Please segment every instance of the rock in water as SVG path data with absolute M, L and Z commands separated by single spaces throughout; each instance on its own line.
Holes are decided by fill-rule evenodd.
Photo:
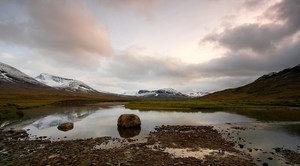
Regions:
M 68 122 L 60 124 L 57 128 L 62 131 L 67 131 L 72 130 L 74 126 L 72 122 Z
M 140 119 L 137 115 L 133 114 L 122 114 L 118 119 L 118 124 L 116 124 L 120 127 L 129 128 L 136 127 L 140 127 L 141 123 Z

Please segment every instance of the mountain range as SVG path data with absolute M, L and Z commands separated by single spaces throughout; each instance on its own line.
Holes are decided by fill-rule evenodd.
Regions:
M 82 82 L 77 80 L 65 78 L 48 74 L 41 74 L 35 78 L 31 77 L 19 70 L 13 67 L 6 64 L 0 62 L 0 106 L 4 104 L 12 104 L 16 103 L 24 108 L 38 106 L 51 103 L 66 104 L 70 104 L 74 105 L 100 101 L 127 101 L 127 98 L 121 97 L 117 95 L 109 93 L 100 92 L 94 89 Z
M 225 90 L 209 94 L 208 92 L 201 92 L 183 93 L 170 88 L 153 90 L 139 90 L 138 92 L 130 93 L 125 93 L 121 95 L 99 92 L 81 81 L 52 75 L 43 73 L 35 78 L 30 77 L 19 70 L 15 68 L 0 62 L 0 98 L 10 101 L 11 98 L 25 98 L 34 94 L 39 100 L 42 96 L 45 98 L 52 96 L 55 101 L 58 96 L 62 98 L 73 96 L 80 96 L 84 98 L 99 98 L 99 96 L 106 98 L 108 95 L 111 100 L 120 100 L 130 96 L 146 98 L 167 99 L 184 99 L 200 97 L 204 100 L 223 100 L 221 101 L 232 100 L 245 101 L 254 99 L 259 100 L 271 100 L 275 99 L 284 100 L 300 100 L 300 65 L 277 72 L 273 72 L 262 76 L 253 82 L 244 86 Z
M 5 86 L 13 86 L 27 88 L 27 89 L 32 88 L 46 88 L 50 89 L 53 88 L 58 90 L 62 90 L 72 92 L 96 93 L 100 93 L 98 91 L 94 89 L 82 82 L 77 80 L 66 78 L 61 77 L 43 73 L 38 76 L 35 78 L 33 78 L 29 76 L 17 69 L 6 64 L 0 62 L 0 85 Z
M 49 90 L 52 88 L 53 90 L 71 92 L 81 93 L 96 94 L 101 92 L 96 90 L 84 83 L 75 79 L 65 78 L 44 73 L 41 74 L 34 78 L 29 76 L 17 69 L 6 64 L 0 62 L 0 86 L 22 87 L 28 89 L 33 88 L 37 88 L 41 90 L 38 91 L 42 91 L 40 88 Z M 148 90 L 139 90 L 138 92 L 130 93 L 125 93 L 118 96 L 131 97 L 156 98 L 159 99 L 185 99 L 189 98 L 198 97 L 208 94 L 208 92 L 199 92 L 183 93 L 178 91 L 171 88 L 164 88 L 166 89 Z M 111 93 L 106 93 L 109 94 Z
M 127 96 L 131 96 L 147 98 L 165 99 L 184 99 L 200 97 L 206 95 L 210 93 L 208 92 L 189 92 L 187 93 L 181 92 L 171 88 L 163 88 L 165 89 L 149 90 L 140 90 L 137 92 L 131 92 L 123 93 L 123 95 Z

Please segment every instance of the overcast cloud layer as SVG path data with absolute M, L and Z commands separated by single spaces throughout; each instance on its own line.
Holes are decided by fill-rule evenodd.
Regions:
M 243 85 L 252 81 L 263 74 L 294 66 L 300 63 L 300 1 L 294 0 L 276 0 L 270 1 L 248 0 L 239 1 L 231 0 L 221 1 L 199 0 L 190 0 L 186 1 L 176 0 L 118 0 L 114 1 L 102 0 L 73 1 L 67 0 L 58 1 L 46 0 L 42 1 L 34 0 L 5 0 L 0 2 L 0 61 L 13 66 L 34 77 L 42 72 L 80 80 L 99 90 L 121 93 L 128 91 L 136 91 L 140 89 L 173 88 L 184 91 L 201 90 L 215 91 Z

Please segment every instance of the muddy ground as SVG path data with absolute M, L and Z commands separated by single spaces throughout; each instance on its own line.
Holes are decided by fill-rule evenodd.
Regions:
M 51 142 L 46 138 L 39 140 L 29 140 L 26 131 L 0 131 L 0 165 L 91 165 L 166 165 L 226 165 L 238 165 L 251 166 L 255 164 L 250 156 L 234 148 L 235 143 L 227 141 L 223 138 L 220 133 L 211 126 L 162 126 L 156 128 L 154 132 L 151 132 L 146 140 L 142 142 L 134 139 L 121 139 L 108 137 L 104 137 L 80 140 L 71 140 Z M 280 149 L 277 153 L 285 153 L 284 149 Z M 289 152 L 297 157 L 297 152 L 296 154 Z

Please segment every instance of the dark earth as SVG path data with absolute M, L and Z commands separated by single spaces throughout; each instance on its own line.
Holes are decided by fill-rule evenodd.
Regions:
M 236 165 L 251 166 L 255 164 L 250 156 L 238 150 L 234 147 L 235 143 L 227 141 L 223 138 L 220 133 L 211 126 L 162 126 L 156 128 L 155 131 L 150 133 L 146 141 L 140 141 L 133 139 L 123 139 L 107 137 L 73 140 L 68 140 L 52 142 L 42 137 L 37 140 L 29 140 L 28 134 L 23 130 L 10 130 L 8 131 L 0 130 L 0 165 L 16 166 L 17 165 L 109 165 L 193 165 L 221 165 L 227 166 Z M 295 152 L 283 149 L 277 149 L 276 151 L 287 158 L 287 161 L 298 165 L 300 155 Z

